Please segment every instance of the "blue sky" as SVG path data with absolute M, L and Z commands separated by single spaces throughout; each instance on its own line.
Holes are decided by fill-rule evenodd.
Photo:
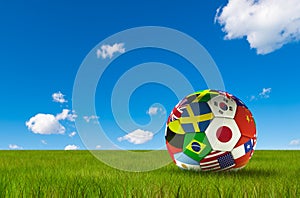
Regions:
M 164 133 L 162 129 L 153 135 L 153 128 L 149 127 L 131 129 L 146 136 L 143 141 L 132 139 L 124 134 L 113 118 L 109 102 L 113 87 L 122 74 L 136 65 L 148 62 L 157 62 L 170 65 L 185 75 L 196 90 L 208 88 L 202 77 L 196 74 L 191 64 L 180 56 L 165 50 L 147 48 L 126 52 L 128 44 L 124 41 L 116 41 L 117 44 L 125 44 L 106 51 L 117 50 L 112 56 L 119 55 L 103 74 L 97 87 L 95 97 L 96 115 L 77 114 L 73 112 L 72 103 L 73 84 L 79 68 L 89 52 L 96 54 L 93 50 L 100 49 L 98 60 L 110 59 L 109 54 L 104 58 L 99 43 L 108 37 L 126 29 L 142 26 L 160 26 L 175 29 L 192 37 L 205 47 L 215 62 L 222 76 L 226 90 L 242 99 L 253 113 L 257 124 L 258 138 L 257 149 L 300 149 L 299 114 L 300 105 L 298 88 L 299 84 L 300 46 L 298 41 L 300 37 L 299 6 L 295 0 L 284 3 L 285 9 L 277 10 L 282 4 L 275 5 L 268 2 L 251 4 L 246 1 L 208 1 L 153 1 L 149 2 L 133 1 L 87 1 L 83 2 L 37 1 L 29 3 L 24 1 L 0 2 L 0 64 L 1 68 L 0 77 L 1 105 L 0 118 L 0 149 L 86 149 L 85 145 L 80 137 L 74 121 L 88 124 L 87 130 L 92 130 L 97 121 L 101 123 L 111 141 L 123 148 L 135 149 L 146 148 L 158 148 L 164 145 Z M 130 113 L 137 125 L 146 125 L 150 120 L 149 113 L 157 120 L 166 120 L 167 115 L 178 101 L 175 94 L 169 89 L 161 85 L 149 82 L 134 91 L 129 103 Z M 25 123 L 33 117 L 46 120 L 48 125 L 38 129 L 28 128 Z M 99 144 L 95 144 L 95 148 L 106 148 L 99 139 Z M 150 106 L 158 102 L 163 104 L 164 108 L 158 105 Z M 113 47 L 113 43 L 106 43 L 107 47 Z

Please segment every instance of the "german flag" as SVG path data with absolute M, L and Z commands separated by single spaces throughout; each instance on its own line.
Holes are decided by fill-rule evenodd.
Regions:
M 178 148 L 182 148 L 183 146 L 184 139 L 184 135 L 182 134 L 178 134 L 174 132 L 168 127 L 167 126 L 166 133 L 166 137 L 165 137 L 168 143 L 174 147 Z

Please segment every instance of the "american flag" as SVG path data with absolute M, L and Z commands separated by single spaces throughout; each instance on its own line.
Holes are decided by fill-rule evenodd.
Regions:
M 235 165 L 234 159 L 231 153 L 229 152 L 215 151 L 213 151 L 203 159 L 200 162 L 200 166 L 202 171 L 213 171 L 224 170 L 229 169 Z

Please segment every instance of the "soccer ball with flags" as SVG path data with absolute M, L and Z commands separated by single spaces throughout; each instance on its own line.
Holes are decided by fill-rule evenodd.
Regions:
M 244 103 L 236 97 L 223 91 L 209 90 L 203 90 L 189 95 L 179 102 L 172 111 L 168 118 L 165 137 L 167 149 L 175 164 L 182 169 L 190 170 L 209 171 L 237 170 L 246 166 L 253 154 L 256 143 L 256 127 L 254 119 L 250 111 Z

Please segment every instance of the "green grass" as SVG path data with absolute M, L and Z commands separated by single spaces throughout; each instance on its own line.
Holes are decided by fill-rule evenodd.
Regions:
M 100 162 L 91 154 L 87 151 L 0 151 L 0 197 L 121 197 L 230 197 L 300 197 L 300 151 L 255 151 L 254 156 L 245 169 L 237 172 L 211 173 L 194 172 L 182 171 L 173 164 L 154 171 L 136 173 L 117 170 L 110 167 Z

